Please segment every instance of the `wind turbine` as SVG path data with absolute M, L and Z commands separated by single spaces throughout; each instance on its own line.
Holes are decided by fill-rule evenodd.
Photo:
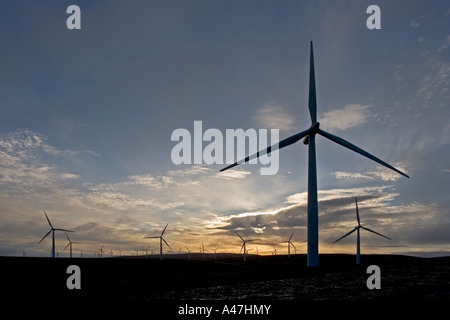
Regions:
M 186 248 L 188 252 L 188 259 L 191 260 L 191 252 L 187 246 Z
M 255 241 L 259 239 L 254 239 L 244 240 L 236 231 L 236 233 L 243 242 L 243 244 L 240 250 L 241 253 L 243 249 L 244 251 L 244 253 L 243 260 L 246 261 L 246 257 L 247 257 L 248 250 L 246 250 L 246 243 L 249 242 Z
M 162 252 L 163 254 L 162 247 L 162 242 L 164 241 L 165 244 L 171 249 L 171 248 L 164 238 L 163 237 L 164 232 L 165 232 L 168 225 L 168 223 L 167 223 L 160 236 L 144 237 L 145 238 L 159 238 L 160 240 L 160 260 L 163 260 L 163 257 Z
M 203 243 L 202 243 L 200 248 L 200 252 L 198 252 L 202 254 L 202 259 L 205 260 L 205 251 Z
M 308 146 L 308 191 L 307 214 L 307 266 L 319 266 L 319 248 L 318 207 L 317 184 L 316 157 L 315 136 L 318 134 L 334 142 L 366 157 L 408 178 L 409 176 L 385 162 L 360 148 L 339 137 L 320 129 L 320 124 L 317 120 L 317 106 L 315 82 L 314 60 L 313 53 L 313 44 L 311 40 L 310 47 L 310 63 L 309 86 L 309 99 L 308 103 L 311 121 L 310 128 L 289 137 L 261 151 L 247 157 L 243 160 L 240 160 L 220 170 L 221 172 L 269 153 L 288 146 L 295 143 L 304 138 L 303 143 Z
M 81 242 L 77 242 L 71 241 L 68 235 L 66 234 L 68 233 L 65 233 L 66 237 L 67 238 L 69 242 L 65 248 L 63 249 L 66 250 L 70 245 L 70 258 L 72 258 L 72 244 L 82 244 Z
M 360 265 L 360 230 L 361 228 L 368 231 L 390 240 L 390 238 L 370 229 L 362 226 L 360 222 L 359 211 L 358 206 L 357 199 L 355 196 L 356 210 L 356 216 L 358 225 L 352 230 L 340 238 L 333 242 L 333 244 L 337 242 L 346 237 L 355 231 L 357 231 L 357 248 L 356 263 Z
M 277 255 L 277 250 L 275 246 L 273 245 L 271 246 L 275 249 L 274 250 L 272 253 L 273 255 Z
M 55 231 L 74 232 L 74 231 L 64 229 L 56 228 L 53 227 L 45 211 L 44 212 L 45 216 L 51 228 L 50 231 L 37 243 L 40 244 L 51 232 L 52 234 L 52 248 L 51 252 L 52 258 L 55 258 Z
M 295 248 L 293 249 L 296 249 L 295 245 L 291 242 L 291 240 L 293 236 L 294 231 L 293 233 L 292 231 L 292 233 L 288 240 L 287 241 L 283 241 L 280 243 L 287 243 L 288 249 L 288 259 L 290 259 L 290 248 L 291 246 Z
M 102 258 L 104 250 L 103 249 L 104 245 L 102 245 L 101 248 L 97 249 L 97 257 L 98 257 Z

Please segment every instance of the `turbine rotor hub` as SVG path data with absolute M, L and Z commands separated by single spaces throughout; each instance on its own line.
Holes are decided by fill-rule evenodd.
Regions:
M 319 122 L 316 122 L 310 127 L 310 131 L 308 135 L 304 138 L 303 143 L 306 145 L 310 144 L 309 143 L 310 136 L 315 136 L 319 130 L 320 124 Z

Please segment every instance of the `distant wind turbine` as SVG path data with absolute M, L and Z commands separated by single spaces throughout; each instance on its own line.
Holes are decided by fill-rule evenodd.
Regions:
M 188 252 L 188 259 L 191 260 L 191 252 L 187 246 L 186 248 Z
M 63 229 L 58 228 L 54 228 L 49 219 L 45 211 L 44 212 L 45 216 L 51 228 L 50 231 L 37 243 L 40 244 L 51 232 L 52 234 L 52 247 L 51 254 L 52 258 L 55 258 L 55 231 L 74 232 L 74 231 Z
M 358 206 L 357 199 L 355 196 L 356 210 L 356 216 L 358 225 L 352 230 L 340 238 L 333 242 L 333 244 L 337 242 L 346 237 L 355 231 L 357 231 L 357 246 L 356 263 L 360 265 L 360 230 L 361 228 L 368 231 L 373 233 L 390 240 L 390 238 L 372 230 L 368 228 L 362 226 L 360 222 L 359 211 Z
M 204 244 L 202 243 L 200 248 L 200 252 L 202 255 L 202 259 L 205 260 L 205 251 Z
M 288 249 L 288 258 L 290 258 L 290 249 L 291 245 L 296 251 L 296 247 L 295 246 L 291 241 L 294 232 L 292 232 L 292 233 L 288 240 L 287 241 L 283 241 L 280 243 L 287 243 Z
M 163 240 L 165 244 L 171 249 L 171 248 L 164 238 L 163 237 L 164 232 L 165 232 L 168 225 L 168 223 L 167 223 L 160 236 L 144 237 L 145 238 L 159 238 L 160 240 L 160 260 L 163 260 L 163 255 L 162 244 Z
M 274 250 L 272 253 L 273 255 L 277 255 L 277 250 L 275 246 L 273 245 L 271 246 L 275 249 Z
M 104 252 L 103 247 L 104 249 L 104 245 L 102 245 L 101 248 L 97 249 L 97 257 L 103 258 L 102 257 Z
M 243 244 L 240 250 L 241 253 L 243 249 L 244 251 L 244 253 L 243 260 L 246 261 L 247 254 L 249 250 L 246 249 L 246 243 L 248 242 L 252 242 L 257 240 L 259 239 L 254 239 L 244 240 L 236 231 L 236 233 L 243 242 Z
M 68 233 L 65 233 L 66 237 L 67 238 L 69 242 L 65 248 L 63 249 L 66 250 L 68 246 L 69 248 L 70 246 L 70 258 L 72 258 L 72 244 L 82 244 L 81 242 L 77 242 L 71 241 L 68 235 L 66 234 Z
M 238 165 L 267 154 L 295 143 L 304 138 L 303 143 L 308 146 L 308 193 L 307 226 L 307 266 L 319 266 L 319 238 L 318 215 L 317 179 L 316 164 L 316 157 L 315 136 L 318 134 L 336 143 L 360 154 L 400 174 L 408 178 L 409 176 L 378 158 L 345 140 L 320 129 L 320 124 L 317 120 L 317 108 L 313 49 L 313 44 L 311 40 L 310 47 L 310 63 L 309 86 L 309 101 L 308 101 L 311 123 L 310 128 L 289 137 L 276 144 L 236 162 L 220 170 L 221 172 L 234 167 Z

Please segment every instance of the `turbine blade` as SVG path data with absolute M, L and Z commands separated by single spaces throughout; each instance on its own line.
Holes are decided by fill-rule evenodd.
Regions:
M 292 232 L 291 237 L 290 235 L 289 242 L 291 240 L 294 232 Z
M 313 44 L 311 40 L 310 45 L 310 67 L 309 88 L 309 100 L 308 102 L 311 119 L 311 123 L 313 124 L 317 122 L 317 103 L 316 98 L 315 77 L 314 63 L 313 48 Z
M 294 143 L 298 141 L 307 135 L 310 131 L 310 129 L 306 130 L 291 136 L 283 140 L 277 144 L 275 144 L 271 146 L 248 157 L 247 157 L 243 160 L 238 161 L 220 170 L 220 172 L 222 172 L 229 169 L 241 164 L 245 163 L 251 160 L 270 153 L 279 149 L 281 149 Z
M 245 242 L 245 240 L 236 232 L 235 232 L 239 237 L 241 240 Z
M 362 225 L 360 223 L 359 211 L 358 206 L 357 199 L 355 196 L 356 209 L 356 213 L 358 225 L 358 226 Z
M 160 236 L 154 236 L 150 237 L 144 237 L 144 239 L 153 238 L 160 238 Z
M 164 242 L 169 248 L 170 250 L 171 248 L 164 238 L 161 238 Z
M 240 250 L 240 254 L 241 253 L 244 247 L 244 244 L 243 244 Z
M 291 242 L 289 243 L 296 249 L 295 245 Z
M 383 237 L 388 239 L 391 240 L 390 238 L 377 232 L 365 227 L 361 226 L 361 228 L 368 231 Z
M 374 156 L 360 148 L 341 138 L 324 131 L 320 129 L 318 129 L 318 133 L 332 141 L 333 141 L 341 145 L 362 155 L 388 168 L 408 178 L 409 178 L 409 176 L 380 159 Z
M 161 238 L 163 236 L 164 232 L 165 232 L 168 225 L 168 223 L 167 223 L 164 229 L 161 234 Z
M 63 251 L 65 251 L 70 244 L 70 241 L 66 246 Z
M 44 209 L 44 213 L 47 220 L 51 228 L 53 229 L 53 227 Z
M 68 237 L 67 233 L 65 233 L 66 237 L 67 238 L 70 243 L 71 241 L 69 237 Z
M 52 229 L 37 243 L 39 244 L 51 233 L 53 229 Z
M 355 227 L 355 228 L 346 234 L 335 241 L 334 240 L 333 244 L 337 242 L 346 237 L 358 229 L 360 227 Z
M 53 230 L 58 231 L 71 232 L 75 232 L 75 231 L 64 229 L 56 228 Z

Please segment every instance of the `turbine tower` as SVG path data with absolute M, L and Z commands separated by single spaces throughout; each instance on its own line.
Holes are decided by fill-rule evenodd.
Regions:
M 160 236 L 144 237 L 145 239 L 152 238 L 159 238 L 160 240 L 160 260 L 163 260 L 163 255 L 162 244 L 163 240 L 165 244 L 171 249 L 171 248 L 164 238 L 163 237 L 164 232 L 165 232 L 168 225 L 168 223 L 167 223 Z
M 45 211 L 44 212 L 45 216 L 51 228 L 50 231 L 37 243 L 40 244 L 51 232 L 52 234 L 52 251 L 51 249 L 52 258 L 55 258 L 55 231 L 74 232 L 74 231 L 64 229 L 56 228 L 53 227 Z
M 246 249 L 246 243 L 249 242 L 255 241 L 259 239 L 254 239 L 244 240 L 236 231 L 236 233 L 243 242 L 243 244 L 240 250 L 241 253 L 243 249 L 244 251 L 244 253 L 243 260 L 246 261 L 246 257 L 249 250 Z
M 360 265 L 360 230 L 361 228 L 368 231 L 390 240 L 390 238 L 370 229 L 362 226 L 360 222 L 359 211 L 358 206 L 357 199 L 355 196 L 356 210 L 356 216 L 358 225 L 352 230 L 340 238 L 333 242 L 333 244 L 337 242 L 346 237 L 355 231 L 357 231 L 357 246 L 356 263 Z
M 310 63 L 309 86 L 309 95 L 308 104 L 311 121 L 310 128 L 289 137 L 276 144 L 236 162 L 220 170 L 221 172 L 264 155 L 295 143 L 304 138 L 303 143 L 308 146 L 308 192 L 307 215 L 307 266 L 319 266 L 319 246 L 318 207 L 317 184 L 316 157 L 315 136 L 318 134 L 334 142 L 366 157 L 408 178 L 409 176 L 378 158 L 345 140 L 320 129 L 320 124 L 317 120 L 317 106 L 315 82 L 314 60 L 313 53 L 313 44 L 311 40 L 310 47 Z

